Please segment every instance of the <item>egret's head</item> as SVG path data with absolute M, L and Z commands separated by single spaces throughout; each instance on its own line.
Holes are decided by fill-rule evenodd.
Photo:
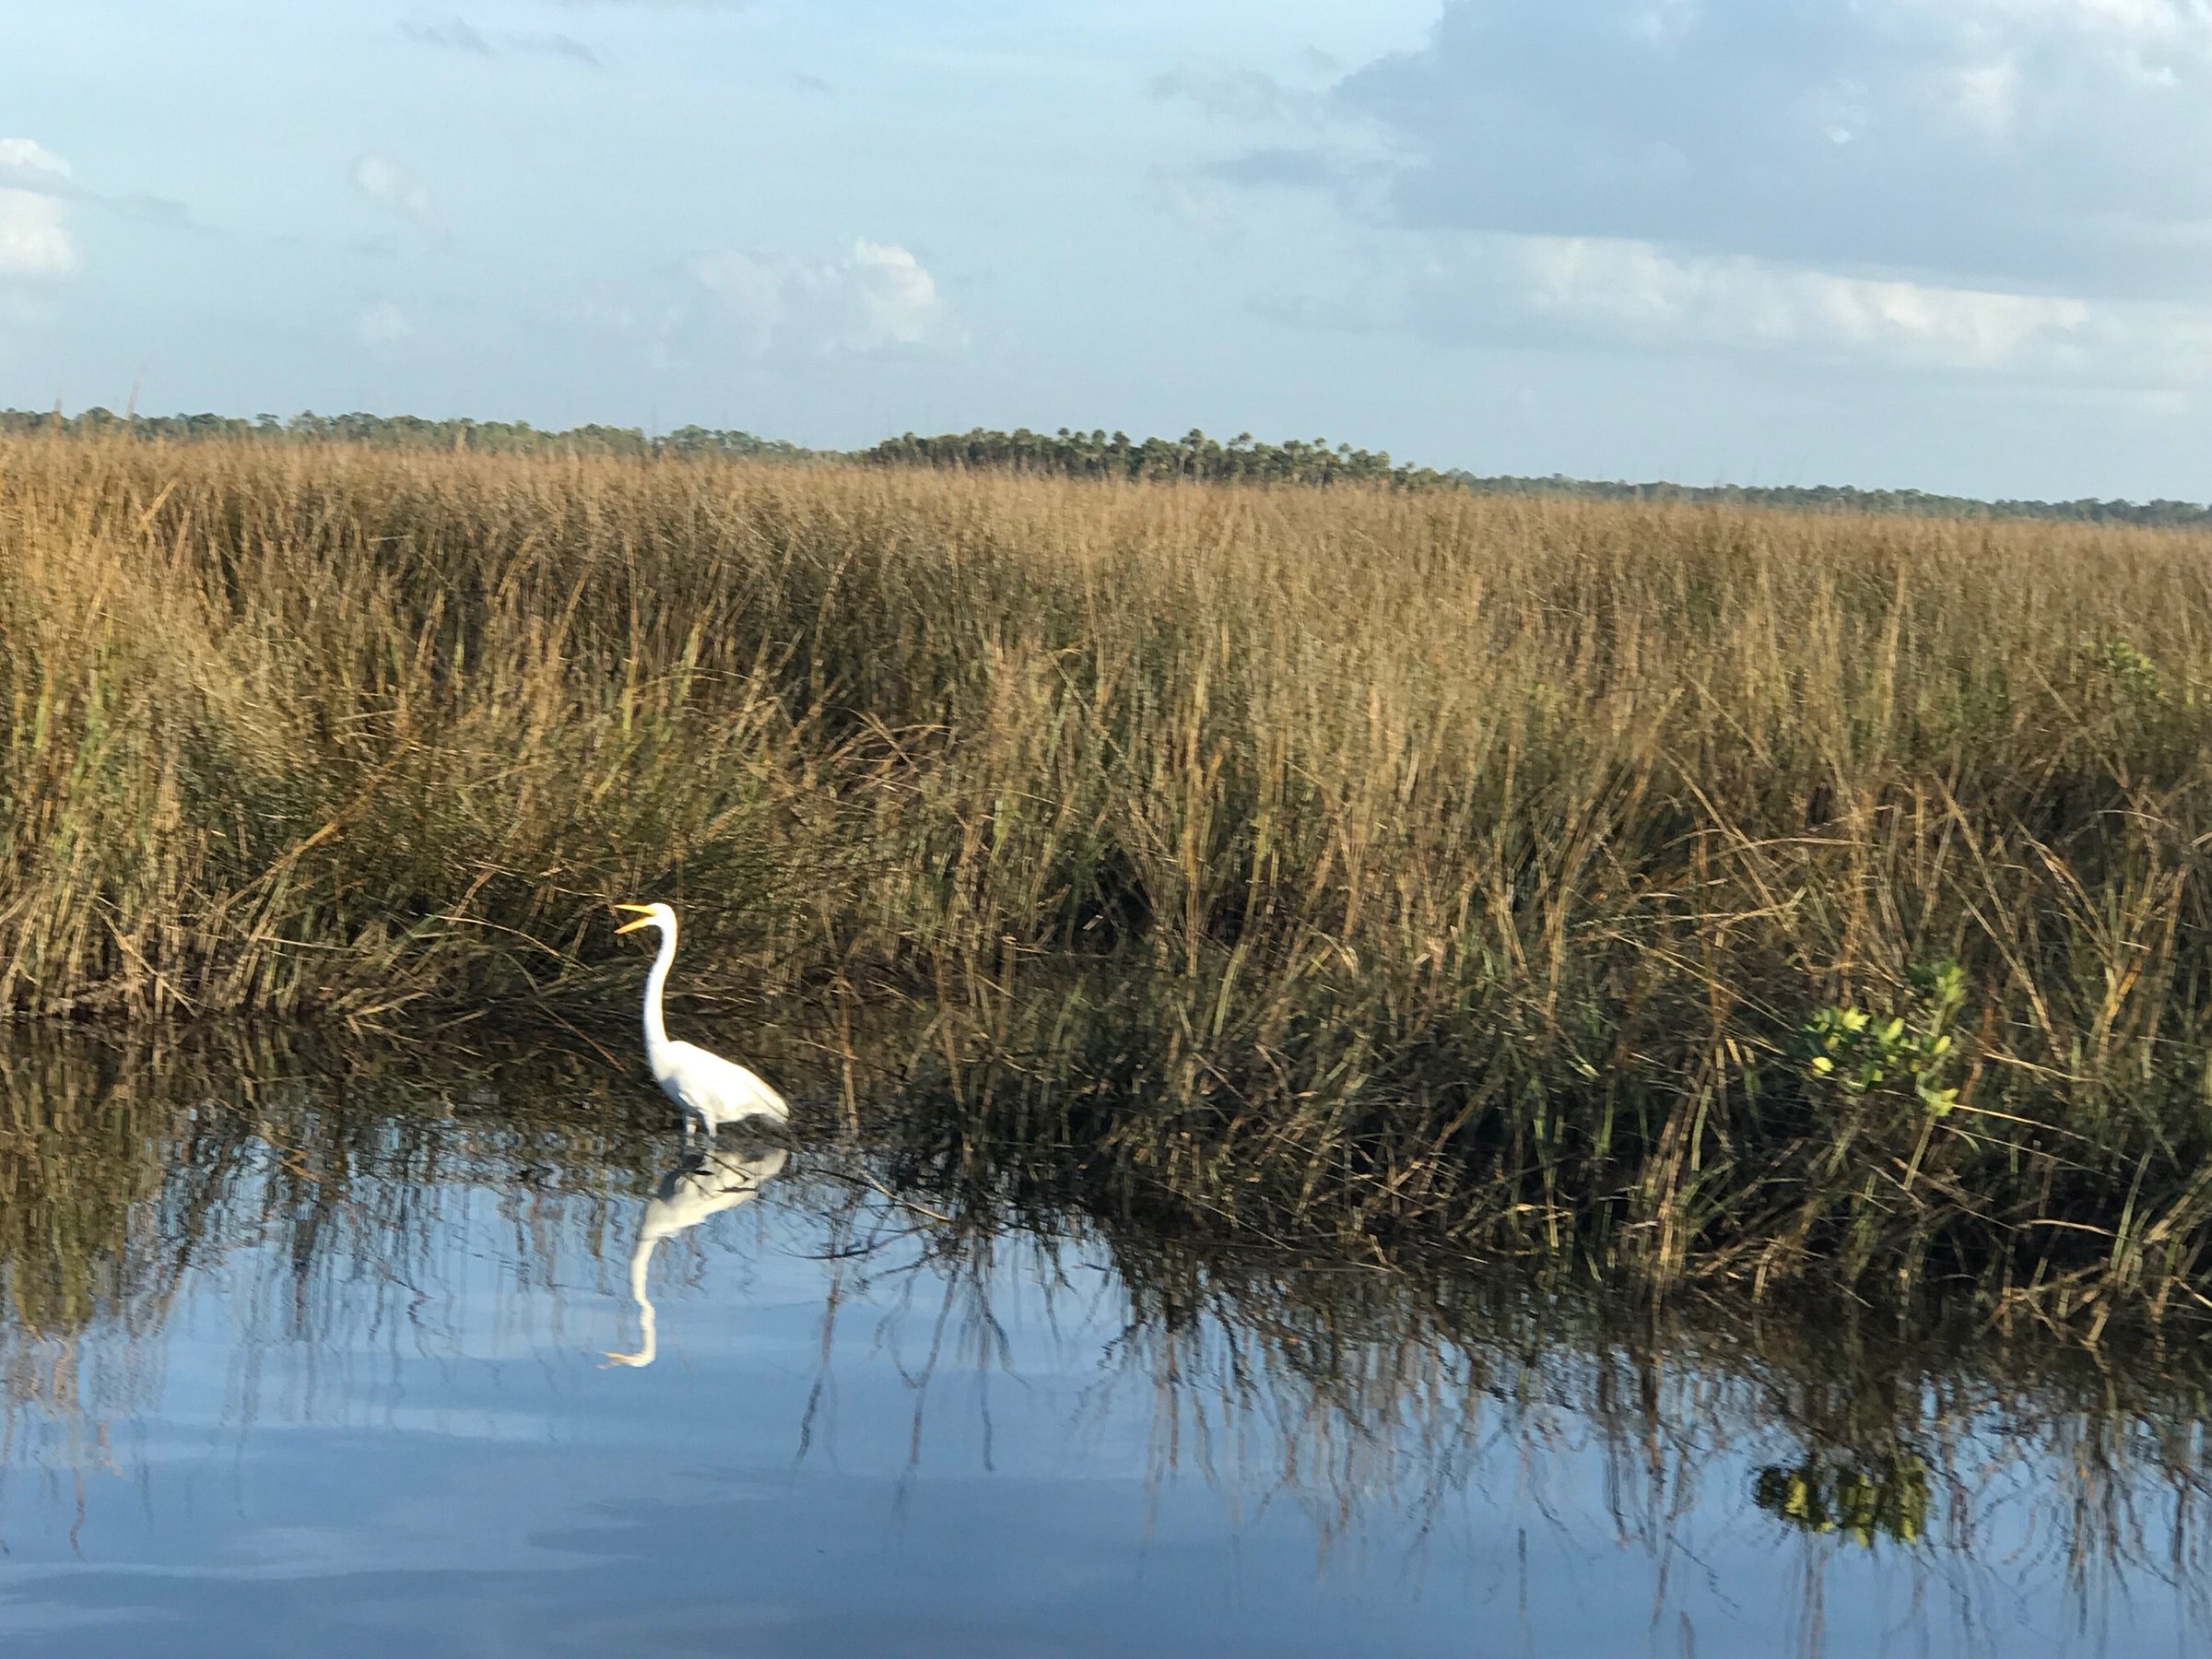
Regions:
M 672 929 L 676 923 L 675 913 L 667 904 L 657 902 L 644 905 L 622 903 L 613 907 L 618 910 L 635 913 L 636 918 L 617 928 L 616 933 L 621 935 L 649 926 L 660 926 L 665 929 Z

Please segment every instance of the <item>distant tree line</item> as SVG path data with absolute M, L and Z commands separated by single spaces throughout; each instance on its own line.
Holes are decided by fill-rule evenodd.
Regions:
M 1863 489 L 1852 487 L 1705 487 L 1549 477 L 1482 477 L 1462 469 L 1442 470 L 1394 465 L 1388 452 L 1370 452 L 1320 440 L 1259 443 L 1247 432 L 1224 443 L 1194 429 L 1178 441 L 1065 429 L 1050 435 L 1021 429 L 1009 432 L 982 429 L 924 438 L 909 433 L 858 453 L 855 458 L 874 464 L 1032 471 L 1077 477 L 1319 484 L 1362 480 L 1414 488 L 1458 488 L 1483 494 L 1536 495 L 1594 500 L 1748 505 L 1793 510 L 1963 518 L 2017 518 L 2194 527 L 2212 526 L 2212 508 L 2186 501 L 1980 500 L 1907 489 Z
M 1340 482 L 1378 482 L 1403 488 L 1446 488 L 1456 482 L 1453 476 L 1430 469 L 1394 465 L 1387 452 L 1369 452 L 1319 439 L 1267 444 L 1244 432 L 1224 442 L 1194 429 L 1181 439 L 1132 439 L 1121 431 L 1074 431 L 1065 428 L 1051 435 L 1022 429 L 1008 432 L 977 429 L 967 433 L 921 437 L 910 432 L 858 453 L 856 458 L 870 464 L 1022 471 L 1087 477 L 1328 485 Z
M 1978 519 L 2034 519 L 2067 522 L 2124 524 L 2159 527 L 2205 527 L 2212 524 L 2212 506 L 2161 498 L 2147 502 L 2089 499 L 2056 501 L 2007 499 L 1989 500 L 1906 489 L 1865 489 L 1845 486 L 1766 487 L 1692 487 L 1665 482 L 1636 483 L 1576 479 L 1556 475 L 1548 477 L 1482 477 L 1454 471 L 1452 480 L 1477 493 L 1533 495 L 1603 500 L 1759 506 L 1802 511 Z
M 351 413 L 324 416 L 120 415 L 97 406 L 76 415 L 0 409 L 0 434 L 47 431 L 170 441 L 227 441 L 279 443 L 351 443 L 416 449 L 472 449 L 502 453 L 554 453 L 692 460 L 765 459 L 792 463 L 846 459 L 875 465 L 1028 472 L 1077 477 L 1322 485 L 1361 481 L 1405 488 L 1464 488 L 1477 493 L 1769 507 L 1791 510 L 1936 517 L 2030 519 L 2172 527 L 2212 527 L 2212 507 L 2173 500 L 1986 500 L 1920 491 L 1829 487 L 1707 487 L 1547 477 L 1492 477 L 1393 464 L 1392 456 L 1320 439 L 1262 442 L 1244 432 L 1224 442 L 1194 429 L 1179 439 L 1131 439 L 1125 433 L 975 429 L 963 434 L 902 435 L 857 452 L 817 450 L 741 430 L 687 426 L 655 437 L 638 429 L 593 424 L 558 430 L 509 422 Z
M 784 441 L 763 438 L 744 430 L 707 429 L 688 424 L 651 441 L 653 453 L 681 457 L 770 459 L 784 461 L 808 461 L 838 458 L 835 452 L 813 450 Z
M 0 433 L 47 431 L 94 436 L 128 436 L 154 441 L 228 441 L 280 443 L 349 443 L 410 449 L 472 449 L 501 453 L 557 453 L 637 457 L 763 457 L 793 460 L 816 459 L 818 452 L 746 432 L 687 426 L 660 437 L 650 437 L 641 429 L 589 424 L 560 430 L 536 429 L 528 423 L 349 413 L 325 416 L 308 411 L 285 418 L 265 413 L 249 418 L 206 414 L 159 416 L 121 415 L 95 406 L 76 416 L 14 410 L 0 411 Z

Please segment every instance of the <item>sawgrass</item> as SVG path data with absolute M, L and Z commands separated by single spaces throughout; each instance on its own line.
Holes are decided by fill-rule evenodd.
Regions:
M 606 900 L 665 897 L 686 915 L 678 1020 L 818 1019 L 848 1055 L 849 1104 L 960 1160 L 1030 1157 L 1193 1224 L 1349 1241 L 1360 1248 L 1501 1250 L 1766 1290 L 1811 1274 L 1860 1291 L 1953 1293 L 2099 1329 L 2115 1308 L 2190 1309 L 2212 1225 L 2212 1076 L 2206 1068 L 2212 541 L 2191 534 L 1405 493 L 1132 485 L 885 470 L 112 443 L 29 437 L 0 441 L 0 1003 L 19 1013 L 150 1018 L 252 1011 L 413 1029 L 503 1006 L 588 1026 L 633 996 L 638 962 L 608 939 Z

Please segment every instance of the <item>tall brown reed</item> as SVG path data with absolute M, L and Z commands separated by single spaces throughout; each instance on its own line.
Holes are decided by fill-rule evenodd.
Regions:
M 896 1086 L 965 1145 L 1062 1146 L 1138 1199 L 1237 1224 L 1594 1253 L 1663 1279 L 1726 1273 L 1764 1288 L 1818 1262 L 1853 1285 L 1942 1285 L 2099 1324 L 2115 1305 L 2190 1306 L 2212 1215 L 2205 1053 L 2210 548 L 2187 535 L 1421 495 L 1123 486 L 891 472 L 21 441 L 0 444 L 0 1000 L 19 1011 L 156 1016 L 257 1009 L 385 1022 L 504 998 L 584 1008 L 612 989 L 600 905 L 646 893 L 678 901 L 692 927 L 681 977 L 696 996 L 863 1013 L 910 998 L 928 1012 Z M 1933 1106 L 1900 1080 L 1813 1072 L 1800 1027 L 1822 1006 L 1912 1017 L 1916 966 L 1961 962 L 1968 996 Z

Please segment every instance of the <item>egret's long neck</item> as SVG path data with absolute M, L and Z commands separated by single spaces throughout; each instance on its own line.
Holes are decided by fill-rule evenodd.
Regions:
M 641 1226 L 639 1237 L 635 1241 L 629 1265 L 629 1288 L 632 1298 L 649 1323 L 652 1319 L 653 1303 L 648 1294 L 649 1275 L 651 1259 L 663 1235 Z
M 655 1308 L 647 1292 L 650 1261 L 661 1237 L 642 1229 L 630 1258 L 629 1281 L 632 1297 L 639 1310 L 641 1347 L 630 1353 L 609 1352 L 606 1359 L 613 1363 L 634 1367 L 643 1367 L 653 1363 L 657 1354 L 657 1324 Z
M 662 925 L 663 940 L 646 983 L 643 1001 L 643 1031 L 648 1059 L 655 1057 L 669 1045 L 663 1013 L 664 989 L 677 945 L 677 926 L 672 918 Z

